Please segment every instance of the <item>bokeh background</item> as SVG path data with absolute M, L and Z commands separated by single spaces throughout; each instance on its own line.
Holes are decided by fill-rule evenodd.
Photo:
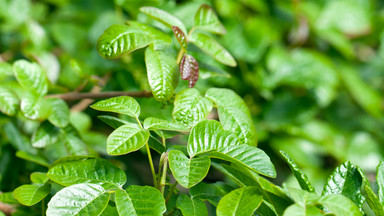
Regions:
M 287 152 L 308 175 L 311 182 L 317 187 L 321 187 L 332 170 L 344 161 L 349 160 L 361 167 L 368 176 L 374 176 L 375 170 L 384 153 L 384 114 L 383 110 L 384 68 L 384 1 L 375 0 L 228 0 L 194 1 L 70 0 L 0 0 L 0 83 L 11 86 L 17 81 L 6 78 L 11 62 L 24 58 L 37 62 L 44 67 L 52 84 L 50 93 L 62 93 L 75 91 L 80 85 L 84 92 L 97 90 L 108 91 L 128 91 L 149 90 L 144 61 L 144 51 L 140 50 L 117 60 L 103 60 L 96 51 L 97 39 L 107 27 L 113 24 L 122 24 L 128 20 L 136 20 L 153 25 L 171 33 L 168 29 L 139 12 L 138 8 L 147 5 L 156 6 L 169 12 L 180 18 L 189 29 L 192 25 L 194 13 L 203 2 L 213 7 L 227 30 L 227 35 L 215 37 L 233 54 L 239 65 L 235 68 L 224 67 L 205 55 L 193 54 L 199 62 L 215 66 L 220 69 L 202 68 L 196 88 L 203 91 L 212 86 L 230 88 L 242 96 L 250 109 L 258 132 L 258 146 L 267 152 L 276 166 L 278 177 L 271 180 L 278 184 L 296 184 L 280 155 L 279 150 Z M 29 143 L 37 124 L 19 116 L 10 118 L 0 113 L 0 191 L 10 191 L 23 183 L 28 183 L 30 172 L 44 170 L 39 166 L 15 156 L 15 152 Z M 151 184 L 151 177 L 146 157 L 142 152 L 119 157 L 108 157 L 105 152 L 105 140 L 111 129 L 96 117 L 99 113 L 86 107 L 75 107 L 71 113 L 71 123 L 79 130 L 88 152 L 100 154 L 125 170 L 128 176 L 128 184 Z M 153 99 L 137 99 L 141 105 L 143 118 L 150 115 L 165 119 L 171 118 L 172 106 L 161 105 Z M 69 153 L 62 149 L 54 146 L 44 150 L 43 155 L 49 162 Z M 223 180 L 223 175 L 212 169 L 206 181 Z M 170 141 L 177 145 L 185 142 L 184 138 L 177 137 Z M 78 105 L 76 101 L 69 102 L 70 108 Z M 187 87 L 185 82 L 178 90 Z M 198 48 L 191 47 L 192 52 Z

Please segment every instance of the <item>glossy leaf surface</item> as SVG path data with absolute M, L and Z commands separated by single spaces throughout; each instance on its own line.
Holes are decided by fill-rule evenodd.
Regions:
M 108 154 L 113 155 L 120 155 L 129 153 L 135 151 L 139 149 L 144 145 L 145 145 L 149 138 L 149 132 L 142 129 L 138 126 L 134 124 L 126 124 L 128 125 L 123 125 L 118 128 L 110 134 L 107 140 L 107 150 Z
M 311 184 L 308 179 L 307 175 L 302 171 L 290 156 L 286 153 L 282 151 L 280 151 L 281 154 L 284 158 L 288 164 L 293 174 L 297 180 L 301 188 L 310 192 L 314 192 L 315 190 L 315 189 Z
M 179 69 L 181 74 L 181 78 L 184 80 L 189 80 L 189 88 L 193 88 L 197 81 L 199 77 L 199 65 L 197 61 L 193 56 L 186 54 L 185 53 L 180 63 Z
M 48 204 L 47 213 L 46 211 L 47 216 L 70 216 L 68 215 L 78 216 L 97 215 L 101 214 L 106 207 L 110 196 L 105 190 L 102 186 L 96 184 L 84 183 L 70 186 L 63 189 L 54 195 Z
M 140 106 L 134 98 L 127 96 L 119 96 L 121 97 L 116 97 L 100 101 L 92 105 L 91 104 L 91 108 L 101 111 L 112 112 L 126 115 L 137 118 L 140 114 Z
M 187 39 L 185 34 L 180 28 L 176 26 L 172 26 L 172 28 L 173 32 L 181 47 L 184 51 L 185 53 L 187 50 Z
M 59 129 L 51 124 L 47 122 L 43 122 L 37 129 L 34 133 L 32 137 L 32 146 L 36 148 L 42 148 L 46 147 L 46 146 L 54 143 L 57 141 L 59 133 Z
M 127 215 L 138 216 L 148 216 L 146 215 L 161 216 L 166 210 L 165 201 L 160 191 L 152 187 L 146 186 L 141 186 L 131 185 L 125 190 L 118 190 L 116 193 L 116 206 L 120 215 L 123 216 Z
M 163 51 L 157 51 L 150 45 L 145 52 L 145 59 L 149 84 L 151 88 L 154 98 L 159 101 L 162 102 L 169 100 L 178 84 L 178 76 L 176 60 L 165 52 Z
M 217 34 L 225 34 L 226 32 L 225 28 L 224 27 L 219 20 L 216 14 L 212 8 L 208 5 L 204 4 L 199 7 L 199 8 L 195 15 L 194 20 L 194 26 L 196 26 L 201 29 L 207 31 Z
M 133 21 L 128 21 L 127 23 L 131 26 L 139 29 L 146 33 L 146 34 L 152 38 L 153 43 L 155 50 L 159 50 L 167 48 L 171 43 L 172 42 L 172 38 L 167 34 L 159 30 L 158 29 L 145 24 Z
M 192 157 L 197 154 L 217 150 L 229 146 L 240 145 L 240 141 L 232 132 L 224 130 L 220 122 L 213 120 L 203 120 L 194 126 L 190 134 L 187 147 L 189 155 Z
M 382 160 L 377 168 L 377 178 L 376 176 L 378 187 L 378 193 L 379 199 L 382 205 L 384 205 L 384 162 L 383 164 Z
M 141 6 L 140 11 L 157 20 L 170 27 L 175 26 L 179 27 L 183 32 L 187 33 L 186 29 L 183 23 L 176 17 L 163 10 L 153 7 L 142 7 Z
M 100 37 L 97 42 L 97 49 L 100 55 L 105 58 L 110 59 L 116 58 L 128 53 L 132 52 L 135 50 L 148 46 L 152 42 L 152 38 L 140 29 L 132 27 L 125 25 L 118 25 L 116 24 L 111 26 L 107 29 L 104 32 Z
M 183 124 L 189 128 L 195 125 L 199 122 L 206 118 L 211 110 L 212 110 L 213 106 L 212 102 L 208 99 L 200 95 L 199 91 L 195 89 L 185 89 L 177 94 L 174 102 L 173 117 L 174 121 L 179 122 Z
M 42 185 L 37 185 L 33 184 L 35 185 L 23 185 L 19 187 L 14 190 L 14 197 L 22 204 L 27 206 L 31 206 L 34 205 L 39 202 L 43 199 L 49 194 L 51 190 L 51 186 L 50 184 Z
M 148 130 L 167 130 L 171 131 L 188 132 L 189 130 L 183 125 L 179 123 L 151 117 L 149 117 L 144 120 L 144 128 Z
M 44 99 L 42 98 L 35 98 L 32 96 L 27 96 L 21 99 L 20 108 L 25 117 L 32 120 L 39 120 L 41 121 L 47 119 L 51 112 L 51 108 L 49 103 Z
M 47 175 L 51 180 L 65 186 L 68 186 L 81 183 L 89 183 L 101 185 L 106 188 L 122 187 L 127 179 L 124 171 L 111 164 L 111 163 L 103 159 L 95 158 L 94 159 L 71 161 L 60 163 L 50 168 Z
M 234 92 L 232 90 L 219 88 L 210 88 L 206 93 L 206 97 L 207 97 L 214 101 L 218 108 L 218 112 L 221 124 L 223 125 L 224 129 L 229 130 L 235 133 L 240 139 L 244 143 L 252 146 L 256 146 L 257 142 L 256 137 L 256 130 L 252 120 L 250 112 L 247 106 L 242 99 Z
M 48 102 L 50 104 L 51 108 L 51 112 L 49 116 L 48 115 L 48 120 L 54 125 L 58 127 L 64 127 L 68 125 L 69 121 L 69 116 L 70 112 L 68 106 L 65 101 L 64 101 L 60 99 L 49 99 Z
M 11 116 L 15 115 L 17 112 L 19 108 L 19 100 L 16 94 L 11 90 L 5 87 L 1 86 L 0 87 L 0 111 L 5 114 Z
M 221 63 L 232 67 L 238 66 L 235 60 L 232 56 L 222 45 L 218 43 L 215 39 L 208 35 L 203 33 L 193 32 L 188 39 L 194 44 L 206 53 L 214 58 Z
M 252 146 L 244 145 L 234 145 L 219 149 L 216 151 L 210 153 L 210 157 L 217 158 L 231 162 L 241 167 L 249 169 L 258 173 L 272 178 L 276 177 L 276 171 L 270 159 L 266 153 L 260 149 Z
M 360 173 L 356 166 L 351 163 L 352 162 L 347 161 L 335 169 L 331 176 L 329 176 L 328 180 L 324 186 L 323 195 L 335 194 L 339 194 L 343 195 L 347 197 L 352 200 L 360 209 L 365 201 L 365 197 L 361 194 L 362 178 Z
M 185 194 L 181 194 L 178 198 L 176 204 L 177 208 L 179 208 L 183 214 L 183 216 L 208 216 L 208 213 L 207 208 L 204 202 L 196 198 L 191 198 L 189 197 Z
M 175 178 L 179 184 L 186 188 L 190 188 L 198 183 L 203 180 L 208 173 L 210 166 L 210 158 L 207 156 L 201 156 L 197 157 L 189 158 L 182 152 L 178 150 L 171 150 L 168 155 L 169 165 L 172 172 Z
M 31 63 L 25 60 L 19 60 L 14 63 L 13 67 L 13 71 L 15 76 L 22 87 L 29 91 L 34 95 L 38 97 L 46 94 L 48 90 L 48 82 L 46 73 L 43 70 L 37 63 Z
M 219 203 L 216 210 L 218 216 L 248 216 L 252 215 L 260 205 L 262 201 L 262 196 L 260 191 L 257 187 L 250 186 L 246 187 L 240 188 L 229 193 L 222 198 Z
M 360 216 L 362 215 L 357 206 L 349 199 L 339 194 L 332 194 L 324 196 L 323 196 L 319 199 L 319 203 L 320 203 L 330 210 L 329 211 L 333 213 L 338 216 Z

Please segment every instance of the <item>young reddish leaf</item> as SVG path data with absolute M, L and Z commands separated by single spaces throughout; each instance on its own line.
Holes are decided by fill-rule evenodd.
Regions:
M 172 26 L 172 31 L 173 29 L 174 34 L 181 46 L 184 51 L 188 50 L 187 49 L 187 41 L 186 37 L 184 33 L 180 28 L 176 26 Z
M 199 66 L 197 61 L 193 56 L 185 54 L 182 59 L 182 60 L 180 64 L 180 68 L 181 78 L 184 80 L 189 80 L 189 86 L 190 88 L 194 87 L 194 86 L 198 79 L 199 75 Z

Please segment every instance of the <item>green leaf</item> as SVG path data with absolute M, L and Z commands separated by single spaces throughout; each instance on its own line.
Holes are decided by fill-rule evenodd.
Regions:
M 58 140 L 59 130 L 58 128 L 46 121 L 42 123 L 33 134 L 31 139 L 32 143 L 32 146 L 36 148 L 42 148 L 46 147 L 46 146 L 54 143 Z
M 187 31 L 183 23 L 176 17 L 172 15 L 167 12 L 157 8 L 153 7 L 142 7 L 141 6 L 140 11 L 153 18 L 157 20 L 170 27 L 175 26 L 179 27 L 183 32 L 187 33 Z
M 46 173 L 39 172 L 35 172 L 30 175 L 30 178 L 33 183 L 40 184 L 44 184 L 48 182 L 49 178 L 48 178 Z
M 14 197 L 22 204 L 27 206 L 31 206 L 34 205 L 39 202 L 43 199 L 50 193 L 51 189 L 51 185 L 50 184 L 46 184 L 44 185 L 23 185 L 19 187 L 14 190 Z
M 377 168 L 377 178 L 376 176 L 378 187 L 378 196 L 380 201 L 383 206 L 384 204 L 384 164 L 381 160 L 380 163 L 378 167 Z
M 223 125 L 224 129 L 229 130 L 235 133 L 240 139 L 243 143 L 252 146 L 256 146 L 257 142 L 256 135 L 256 130 L 252 120 L 250 112 L 247 106 L 243 100 L 234 92 L 232 90 L 219 88 L 210 88 L 206 93 L 206 97 L 207 97 L 214 101 L 218 108 L 218 112 L 221 124 Z
M 42 96 L 46 94 L 48 90 L 48 83 L 47 76 L 41 67 L 36 63 L 31 63 L 25 60 L 17 60 L 13 65 L 13 71 L 16 78 L 22 87 L 29 91 L 34 95 L 40 97 L 38 96 Z
M 116 195 L 116 206 L 120 215 L 125 216 L 125 215 L 140 216 L 161 216 L 166 210 L 165 201 L 160 191 L 152 187 L 146 186 L 141 186 L 131 185 L 125 190 L 117 190 Z
M 216 158 L 228 161 L 233 163 L 240 167 L 246 168 L 263 175 L 274 178 L 276 177 L 276 172 L 274 166 L 265 152 L 255 147 L 246 145 L 233 145 L 235 146 L 230 146 L 219 149 L 210 153 L 210 157 Z
M 167 34 L 155 28 L 148 25 L 133 21 L 128 21 L 127 23 L 131 26 L 135 28 L 137 28 L 141 30 L 151 37 L 153 41 L 153 43 L 155 50 L 159 50 L 167 48 L 172 42 L 172 38 Z
M 19 203 L 15 198 L 14 199 L 13 192 L 7 192 L 3 193 L 0 193 L 0 202 L 13 205 L 15 204 L 19 204 Z
M 107 29 L 104 32 L 100 37 L 97 42 L 97 49 L 100 55 L 105 58 L 110 59 L 117 58 L 125 54 L 132 52 L 136 50 L 147 46 L 152 43 L 152 38 L 147 34 L 140 29 L 125 25 L 118 25 L 116 24 L 111 26 Z
M 64 100 L 55 98 L 52 98 L 47 100 L 51 107 L 51 112 L 49 116 L 48 115 L 48 120 L 54 125 L 58 127 L 64 127 L 68 125 L 69 121 L 69 116 L 70 112 L 68 106 Z
M 115 129 L 125 124 L 131 124 L 130 122 L 123 120 L 119 118 L 113 117 L 115 116 L 101 115 L 100 115 L 96 117 L 98 117 L 98 118 L 110 126 Z
M 5 87 L 1 86 L 0 87 L 0 111 L 7 115 L 12 116 L 14 116 L 17 112 L 19 108 L 19 100 L 16 94 L 11 90 Z
M 220 201 L 217 207 L 216 212 L 218 216 L 249 216 L 253 214 L 262 202 L 262 198 L 261 191 L 257 187 L 251 186 L 240 188 L 233 191 L 224 196 Z
M 369 85 L 362 80 L 355 69 L 349 67 L 345 67 L 341 69 L 343 70 L 339 70 L 341 76 L 347 88 L 350 92 L 352 96 L 360 106 L 373 116 L 378 117 L 383 116 L 383 112 L 381 108 L 382 100 L 382 96 Z
M 87 155 L 88 153 L 87 147 L 86 145 L 81 138 L 76 135 L 72 134 L 67 134 L 65 137 L 64 144 L 69 155 Z
M 333 213 L 338 216 L 360 216 L 362 215 L 357 206 L 349 199 L 339 194 L 331 194 L 329 195 L 323 196 L 319 199 L 319 203 L 323 205 L 332 213 Z
M 227 184 L 226 184 L 222 182 L 218 182 L 209 184 L 202 182 L 189 189 L 191 197 L 195 199 L 197 198 L 204 201 L 206 200 L 210 202 L 212 205 L 217 206 L 219 202 L 220 199 L 228 193 L 233 190 L 233 188 Z
M 288 154 L 283 151 L 280 151 L 281 154 L 284 158 L 288 164 L 291 170 L 298 182 L 301 188 L 310 192 L 314 192 L 315 190 L 315 188 L 313 187 L 308 179 L 307 175 L 300 169 L 294 161 Z
M 9 77 L 12 77 L 13 75 L 12 69 L 12 65 L 6 62 L 0 62 L 0 81 L 1 81 Z
M 16 154 L 16 156 L 25 160 L 30 161 L 34 163 L 38 164 L 45 167 L 48 167 L 49 165 L 48 161 L 44 158 L 38 155 L 33 154 L 28 152 L 21 151 L 17 151 Z
M 71 156 L 66 156 L 59 159 L 53 162 L 49 167 L 50 168 L 51 168 L 61 163 L 63 163 L 75 161 L 83 161 L 88 159 L 95 158 L 94 156 L 82 155 L 69 155 Z
M 144 128 L 147 130 L 166 130 L 171 131 L 188 132 L 189 130 L 183 125 L 177 122 L 171 122 L 166 120 L 150 117 L 149 117 L 144 120 Z
M 361 169 L 359 168 L 358 170 L 363 178 L 364 184 L 364 190 L 366 194 L 365 196 L 368 204 L 372 210 L 376 215 L 384 215 L 384 206 L 380 201 L 378 197 L 372 189 L 368 179 L 366 177 Z
M 68 216 L 70 215 L 77 216 L 98 215 L 102 213 L 106 207 L 108 203 L 110 195 L 104 188 L 96 184 L 84 183 L 70 186 L 63 189 L 54 195 L 48 204 L 47 213 L 46 211 L 47 216 Z
M 161 102 L 164 102 L 169 100 L 178 84 L 178 77 L 177 64 L 175 59 L 163 51 L 157 51 L 150 45 L 145 52 L 145 60 L 148 78 L 148 81 L 155 99 Z
M 71 161 L 60 163 L 50 168 L 47 175 L 51 180 L 65 186 L 68 186 L 81 183 L 88 183 L 97 184 L 102 186 L 107 189 L 111 188 L 122 187 L 125 183 L 127 179 L 124 171 L 118 168 L 109 162 L 103 159 L 97 158 L 92 159 Z
M 202 156 L 189 158 L 182 152 L 178 150 L 171 150 L 168 155 L 169 165 L 173 175 L 180 185 L 186 188 L 190 188 L 198 183 L 203 180 L 208 173 L 210 166 L 210 158 L 207 156 Z
M 199 122 L 206 118 L 211 110 L 212 110 L 213 106 L 212 102 L 208 99 L 200 95 L 199 90 L 193 89 L 186 89 L 182 91 L 177 94 L 174 102 L 173 117 L 174 121 L 179 122 L 183 124 L 189 128 L 195 125 Z
M 12 122 L 7 122 L 3 127 L 4 133 L 7 138 L 13 147 L 18 150 L 26 152 L 30 152 L 34 153 L 35 152 L 30 142 L 29 143 L 29 139 L 24 136 L 16 125 Z
M 212 37 L 206 34 L 194 31 L 190 36 L 188 39 L 191 42 L 201 49 L 203 51 L 214 58 L 221 63 L 232 67 L 236 67 L 237 65 L 236 61 L 228 51 Z
M 189 155 L 192 157 L 197 154 L 203 153 L 220 149 L 228 146 L 239 145 L 241 144 L 239 140 L 232 132 L 224 130 L 222 126 L 218 121 L 212 120 L 203 120 L 194 126 L 191 131 L 189 138 L 187 147 Z
M 212 161 L 212 166 L 224 174 L 228 177 L 236 184 L 240 187 L 251 186 L 260 186 L 257 179 L 257 176 L 253 175 L 246 169 L 242 169 L 239 167 L 233 164 L 227 165 L 229 164 L 220 164 L 213 162 Z
M 318 202 L 319 198 L 319 197 L 316 193 L 312 192 L 308 192 L 308 191 L 295 188 L 291 188 L 289 187 L 285 189 L 288 193 L 289 197 L 297 203 L 303 206 L 310 205 L 314 204 L 314 203 Z
M 204 202 L 199 199 L 195 198 L 191 198 L 189 197 L 185 194 L 181 194 L 178 198 L 176 202 L 177 209 L 178 208 L 179 208 L 184 216 L 208 216 L 208 213 L 207 208 Z
M 184 33 L 180 28 L 176 26 L 172 26 L 172 29 L 175 36 L 181 47 L 184 51 L 185 53 L 187 50 L 187 39 Z
M 323 190 L 322 195 L 336 194 L 340 194 L 345 196 L 351 200 L 361 209 L 365 201 L 364 197 L 361 193 L 362 179 L 361 175 L 357 167 L 351 163 L 352 162 L 347 161 L 335 169 L 331 176 L 330 175 L 325 185 Z
M 216 34 L 224 34 L 227 32 L 226 31 L 223 25 L 222 25 L 213 9 L 208 5 L 204 4 L 202 4 L 199 8 L 194 17 L 194 26 L 198 27 L 200 29 Z
M 127 124 L 122 126 L 121 126 L 111 133 L 107 140 L 107 150 L 108 154 L 113 155 L 120 155 L 129 153 L 135 151 L 139 149 L 144 145 L 145 145 L 149 138 L 149 132 L 142 129 L 134 124 Z
M 46 102 L 48 101 L 42 98 L 35 98 L 31 96 L 26 96 L 21 99 L 21 101 L 20 108 L 25 117 L 32 120 L 37 120 L 41 121 L 47 119 L 51 112 L 51 107 L 49 103 Z
M 294 204 L 290 206 L 284 211 L 284 212 L 283 216 L 320 216 L 324 215 L 320 209 L 315 207 L 316 206 L 303 206 L 298 204 Z
M 149 147 L 154 150 L 160 154 L 161 154 L 166 151 L 166 147 L 164 146 L 162 142 L 161 142 L 153 136 L 151 134 L 148 141 L 148 143 Z
M 140 106 L 134 98 L 127 96 L 121 96 L 112 98 L 100 101 L 90 106 L 92 108 L 96 110 L 102 111 L 111 112 L 127 115 L 136 118 L 138 118 L 140 114 Z

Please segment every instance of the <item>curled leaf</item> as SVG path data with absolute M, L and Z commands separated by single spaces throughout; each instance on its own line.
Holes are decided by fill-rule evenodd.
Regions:
M 189 80 L 189 87 L 192 88 L 196 83 L 198 79 L 199 75 L 199 65 L 197 61 L 193 56 L 185 54 L 182 59 L 180 64 L 180 68 L 181 78 L 184 80 Z
M 172 26 L 172 29 L 174 34 L 176 38 L 180 44 L 183 50 L 186 51 L 187 49 L 187 41 L 186 37 L 184 33 L 180 28 L 176 26 Z

